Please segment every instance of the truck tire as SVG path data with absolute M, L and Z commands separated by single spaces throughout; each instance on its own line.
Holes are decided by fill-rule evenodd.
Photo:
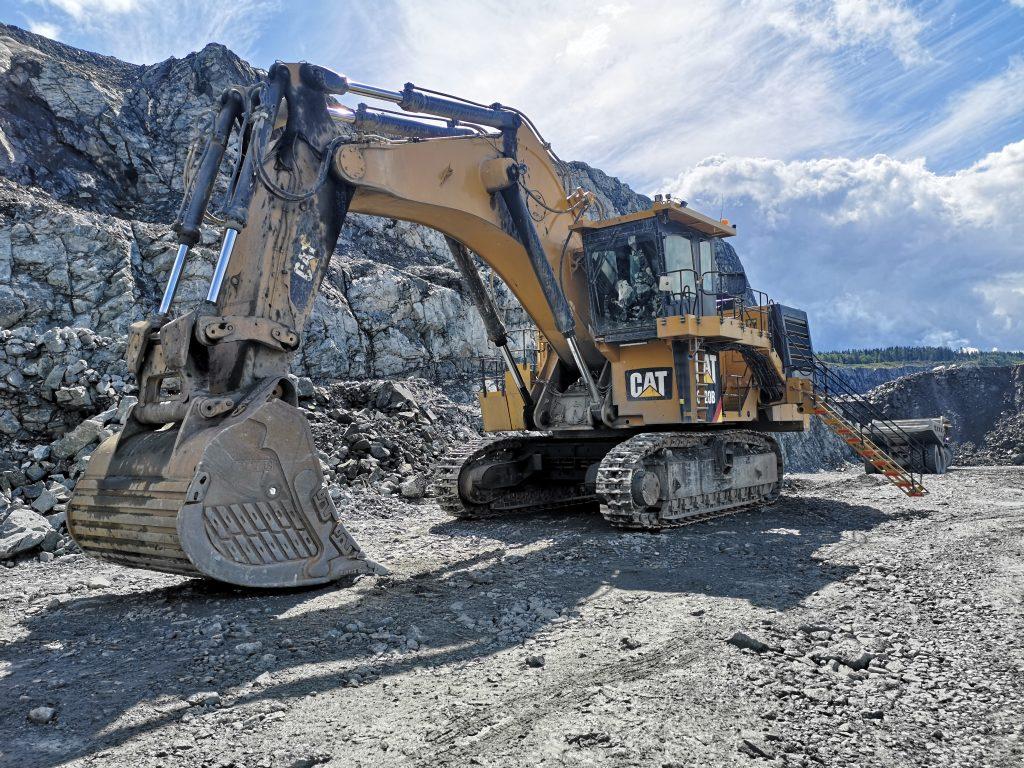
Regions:
M 945 474 L 947 466 L 945 451 L 944 447 L 939 445 L 930 445 L 925 448 L 924 464 L 926 473 L 939 475 Z

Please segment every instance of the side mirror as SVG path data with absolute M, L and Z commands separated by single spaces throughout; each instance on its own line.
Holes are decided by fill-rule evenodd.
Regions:
M 669 293 L 673 292 L 673 282 L 671 276 L 667 275 L 660 276 L 658 285 L 659 291 Z

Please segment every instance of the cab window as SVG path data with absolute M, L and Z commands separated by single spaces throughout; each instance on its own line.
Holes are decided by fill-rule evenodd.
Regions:
M 594 318 L 600 330 L 621 329 L 628 326 L 637 327 L 654 323 L 658 304 L 658 278 L 661 273 L 657 245 L 654 239 L 650 237 L 632 235 L 605 248 L 596 249 L 590 253 L 590 269 L 594 302 Z
M 716 273 L 715 263 L 713 258 L 711 242 L 707 240 L 699 240 L 699 267 L 702 280 L 702 288 L 705 293 L 714 293 L 716 289 L 715 283 Z
M 696 273 L 695 275 L 691 240 L 683 235 L 671 234 L 664 238 L 666 273 L 670 293 L 679 296 L 693 296 L 696 291 Z

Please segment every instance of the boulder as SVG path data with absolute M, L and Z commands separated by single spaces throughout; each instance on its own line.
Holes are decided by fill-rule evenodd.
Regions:
M 104 429 L 103 425 L 99 422 L 91 419 L 87 419 L 62 437 L 50 444 L 51 455 L 59 459 L 65 459 L 75 455 L 82 449 L 99 439 Z
M 16 507 L 10 511 L 0 527 L 0 558 L 9 558 L 21 553 L 30 551 L 41 545 L 48 535 L 53 529 L 45 518 L 30 509 L 22 507 Z
M 417 475 L 402 482 L 399 489 L 402 496 L 408 499 L 413 500 L 422 498 L 425 494 L 427 485 L 426 479 L 421 475 Z

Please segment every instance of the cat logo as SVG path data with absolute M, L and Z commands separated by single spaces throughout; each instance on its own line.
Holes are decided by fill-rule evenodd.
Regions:
M 646 368 L 626 371 L 627 398 L 631 401 L 644 400 L 658 400 L 669 399 L 672 394 L 672 370 L 668 368 Z
M 318 265 L 318 258 L 316 258 L 316 251 L 307 234 L 302 234 L 299 241 L 299 250 L 296 256 L 293 272 L 299 277 L 311 282 Z

